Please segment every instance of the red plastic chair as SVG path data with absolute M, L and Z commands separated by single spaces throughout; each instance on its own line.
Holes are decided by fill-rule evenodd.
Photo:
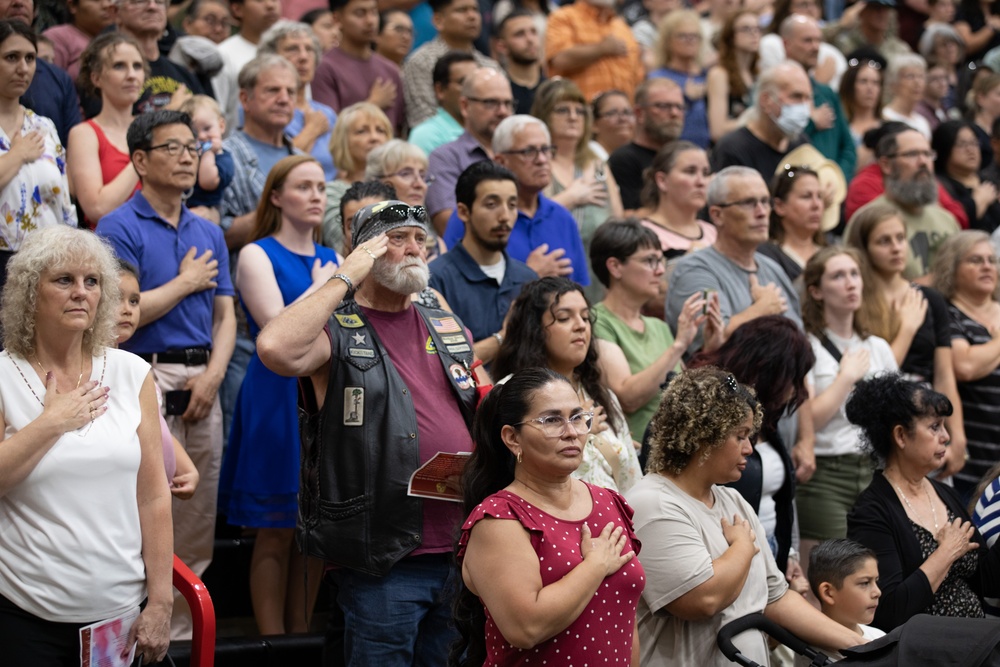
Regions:
M 190 607 L 193 621 L 193 631 L 191 649 L 190 667 L 213 667 L 216 638 L 216 619 L 212 599 L 203 582 L 174 554 L 173 567 L 173 586 L 179 590 Z

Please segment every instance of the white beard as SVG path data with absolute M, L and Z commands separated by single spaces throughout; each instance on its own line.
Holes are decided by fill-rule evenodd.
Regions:
M 381 285 L 387 289 L 398 294 L 408 295 L 420 292 L 426 288 L 429 282 L 429 272 L 426 262 L 417 257 L 405 258 L 399 264 L 392 264 L 380 257 L 373 265 L 371 272 L 372 277 Z

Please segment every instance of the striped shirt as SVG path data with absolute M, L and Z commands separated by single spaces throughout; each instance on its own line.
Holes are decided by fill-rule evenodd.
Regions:
M 975 381 L 958 382 L 958 390 L 962 405 L 969 458 L 963 469 L 956 474 L 956 478 L 974 487 L 988 470 L 1000 460 L 1000 368 L 994 368 L 991 373 Z M 951 322 L 951 338 L 964 340 L 973 346 L 990 342 L 992 337 L 986 327 L 971 318 L 950 303 L 948 309 Z

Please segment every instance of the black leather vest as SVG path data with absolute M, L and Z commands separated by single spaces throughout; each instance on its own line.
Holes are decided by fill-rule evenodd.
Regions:
M 302 410 L 302 467 L 297 538 L 303 551 L 337 565 L 379 576 L 385 575 L 394 564 L 421 544 L 422 500 L 406 495 L 409 476 L 420 466 L 419 433 L 410 391 L 421 391 L 420 387 L 408 387 L 394 368 L 384 346 L 354 301 L 344 302 L 328 322 L 332 350 L 329 382 L 322 411 Z M 425 323 L 466 424 L 470 429 L 478 396 L 470 369 L 473 362 L 472 344 L 461 321 L 454 314 L 413 304 Z

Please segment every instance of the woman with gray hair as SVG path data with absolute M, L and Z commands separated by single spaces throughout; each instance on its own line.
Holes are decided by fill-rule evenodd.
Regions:
M 428 173 L 428 157 L 420 147 L 400 139 L 393 139 L 373 149 L 368 155 L 365 173 L 366 180 L 379 180 L 393 186 L 399 199 L 413 206 L 424 206 L 429 184 L 434 181 L 434 176 Z M 428 231 L 426 242 L 427 256 L 428 261 L 447 251 L 447 247 L 431 227 Z
M 308 91 L 317 69 L 322 52 L 318 37 L 307 23 L 280 20 L 265 32 L 258 47 L 258 55 L 277 54 L 289 60 L 294 66 L 298 75 L 298 84 L 292 120 L 285 131 L 296 148 L 315 157 L 322 166 L 327 180 L 333 180 L 337 172 L 329 147 L 331 132 L 338 117 L 332 108 L 313 99 Z
M 937 250 L 932 268 L 934 287 L 948 299 L 951 330 L 951 351 L 965 426 L 968 456 L 965 466 L 954 477 L 955 487 L 966 501 L 981 478 L 1000 457 L 1000 422 L 995 418 L 1000 406 L 1000 337 L 994 334 L 1000 326 L 1000 289 L 998 285 L 997 254 L 989 236 L 983 231 L 967 230 L 949 237 Z
M 905 123 L 921 133 L 929 140 L 931 139 L 931 129 L 926 119 L 918 113 L 916 109 L 923 96 L 926 79 L 927 64 L 921 56 L 914 54 L 905 54 L 893 58 L 888 65 L 883 87 L 885 102 L 882 112 L 882 118 L 887 121 L 897 121 Z
M 929 23 L 921 37 L 918 47 L 919 52 L 929 64 L 933 64 L 946 70 L 948 74 L 948 92 L 943 101 L 944 109 L 950 109 L 960 105 L 957 92 L 959 83 L 958 71 L 959 65 L 964 61 L 966 49 L 964 41 L 952 25 L 944 23 Z M 938 4 L 948 4 L 942 0 Z
M 10 262 L 0 312 L 5 350 L 0 355 L 0 520 L 0 637 L 9 664 L 63 665 L 81 661 L 81 627 L 120 618 L 129 648 L 135 643 L 144 663 L 156 662 L 166 655 L 172 606 L 171 566 L 172 548 L 171 502 L 166 480 L 156 394 L 148 363 L 115 347 L 119 294 L 117 265 L 109 247 L 94 234 L 64 225 L 33 231 Z

